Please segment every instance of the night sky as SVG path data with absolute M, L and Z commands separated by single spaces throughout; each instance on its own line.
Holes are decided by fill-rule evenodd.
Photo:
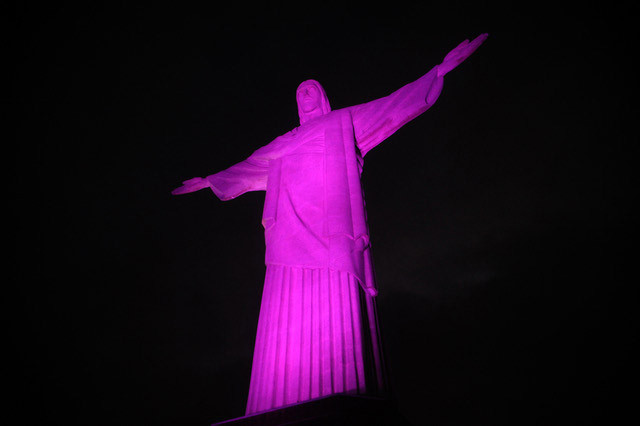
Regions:
M 638 299 L 634 253 L 628 246 L 638 225 L 628 206 L 639 197 L 631 181 L 637 158 L 637 69 L 631 65 L 637 53 L 631 11 L 609 5 L 562 8 L 560 2 L 498 7 L 481 2 L 370 3 L 366 8 L 320 2 L 313 6 L 172 6 L 136 7 L 113 3 L 108 6 L 15 6 L 13 88 L 16 99 L 15 141 L 14 170 L 10 180 L 14 279 L 5 300 L 18 311 L 8 320 L 20 377 L 15 392 L 27 424 L 102 425 L 204 425 L 244 415 L 264 272 L 263 191 L 222 203 L 208 190 L 176 197 L 169 193 L 187 178 L 210 175 L 237 162 L 298 124 L 295 90 L 299 82 L 313 77 L 323 84 L 334 110 L 382 97 L 425 74 L 461 41 L 487 31 L 490 38 L 465 62 L 447 76 L 438 103 L 366 155 L 363 179 L 379 293 L 380 321 L 393 394 L 402 413 L 416 425 L 496 425 L 605 424 L 636 410 Z

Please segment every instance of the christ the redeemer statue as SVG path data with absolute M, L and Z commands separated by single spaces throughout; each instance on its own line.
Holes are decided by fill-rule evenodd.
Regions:
M 381 395 L 386 388 L 376 315 L 375 298 L 376 294 L 364 200 L 360 179 L 366 154 L 405 124 L 430 108 L 438 98 L 443 84 L 443 77 L 474 52 L 488 35 L 482 34 L 469 43 L 467 39 L 446 55 L 443 61 L 417 80 L 382 98 L 358 105 L 332 111 L 323 87 L 316 80 L 307 80 L 300 84 L 296 92 L 300 125 L 257 150 L 245 160 L 205 178 L 192 178 L 171 193 L 182 194 L 210 187 L 220 200 L 230 200 L 250 191 L 266 191 L 262 223 L 265 230 L 266 252 L 266 275 L 257 330 L 246 415 L 334 394 Z

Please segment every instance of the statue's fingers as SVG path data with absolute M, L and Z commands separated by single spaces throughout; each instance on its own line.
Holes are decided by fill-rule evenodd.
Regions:
M 451 59 L 456 56 L 460 54 L 461 50 L 462 52 L 469 42 L 469 41 L 470 40 L 466 39 L 458 45 L 447 54 L 444 59 L 443 62 Z
M 194 185 L 191 183 L 187 183 L 178 188 L 174 189 L 175 193 L 180 194 L 192 192 L 194 189 Z
M 203 178 L 195 177 L 190 179 L 189 179 L 182 182 L 184 184 L 192 184 L 196 182 L 198 182 Z
M 462 47 L 469 43 L 469 39 L 466 39 L 460 43 L 454 50 Z
M 485 33 L 484 33 L 475 38 L 465 49 L 465 54 L 466 52 L 467 56 L 471 54 L 485 41 L 489 34 Z
M 453 49 L 454 52 L 459 52 L 465 49 L 466 47 L 469 43 L 469 39 L 466 39 Z
M 484 33 L 475 38 L 470 44 L 470 46 L 476 46 L 476 47 L 480 45 L 487 39 L 488 35 L 487 33 Z

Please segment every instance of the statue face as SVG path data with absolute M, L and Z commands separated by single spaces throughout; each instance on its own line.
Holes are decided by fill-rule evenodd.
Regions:
M 311 80 L 302 81 L 296 90 L 296 98 L 298 109 L 298 114 L 300 119 L 300 123 L 302 124 L 311 119 L 319 117 L 332 111 L 323 88 L 316 80 L 309 79 Z
M 315 110 L 321 110 L 322 103 L 321 102 L 321 95 L 318 89 L 312 84 L 307 84 L 299 88 L 297 95 L 297 102 L 301 109 L 305 113 L 309 113 Z

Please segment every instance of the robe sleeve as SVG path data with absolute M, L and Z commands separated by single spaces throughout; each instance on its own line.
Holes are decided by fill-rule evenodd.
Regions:
M 206 178 L 212 190 L 220 200 L 225 201 L 235 198 L 247 192 L 252 191 L 266 190 L 268 171 L 268 162 L 250 157 L 249 158 L 222 171 L 208 176 Z
M 206 177 L 210 187 L 215 194 L 220 200 L 225 201 L 233 199 L 247 192 L 254 191 L 263 191 L 267 189 L 267 184 L 270 162 L 283 156 L 296 142 L 296 136 L 297 130 L 295 129 L 287 133 L 278 137 L 268 144 L 260 148 L 245 160 L 238 163 L 220 172 L 210 175 Z
M 356 143 L 363 157 L 372 149 L 394 133 L 402 126 L 427 110 L 438 98 L 442 85 L 442 77 L 437 77 L 437 66 L 417 80 L 404 86 L 387 96 L 370 102 L 350 107 L 355 133 Z

